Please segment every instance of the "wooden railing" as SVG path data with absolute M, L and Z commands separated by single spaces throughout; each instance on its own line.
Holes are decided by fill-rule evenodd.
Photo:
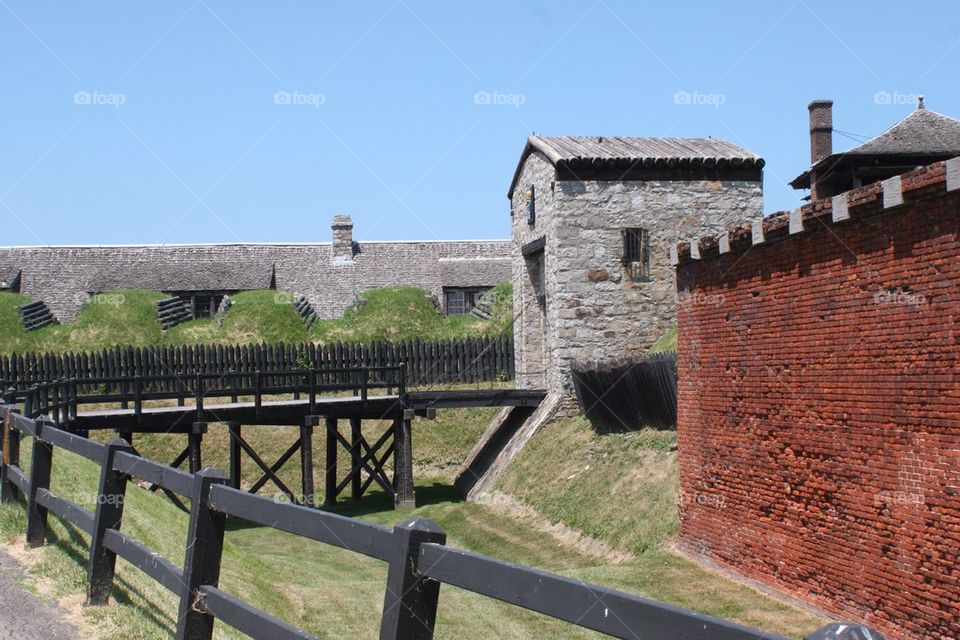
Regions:
M 32 418 L 46 415 L 59 424 L 66 424 L 77 415 L 80 406 L 95 404 L 118 404 L 123 408 L 132 408 L 135 417 L 142 414 L 145 401 L 174 400 L 183 407 L 188 399 L 192 400 L 198 413 L 203 411 L 205 398 L 229 398 L 231 402 L 237 402 L 242 398 L 250 398 L 256 408 L 261 407 L 266 396 L 291 395 L 297 400 L 303 396 L 312 414 L 321 395 L 335 393 L 348 393 L 367 401 L 370 392 L 376 390 L 402 398 L 406 394 L 407 378 L 405 362 L 395 366 L 361 367 L 346 369 L 322 369 L 242 372 L 196 373 L 192 375 L 120 376 L 79 379 L 73 378 L 32 383 L 15 383 L 5 389 L 0 387 L 6 403 L 23 401 L 25 415 Z
M 33 383 L 65 378 L 92 379 L 122 376 L 127 378 L 174 375 L 188 377 L 196 373 L 217 373 L 223 371 L 242 373 L 285 371 L 296 369 L 349 369 L 364 366 L 376 367 L 407 363 L 409 386 L 441 384 L 478 383 L 512 380 L 514 371 L 514 349 L 512 336 L 503 335 L 444 340 L 417 339 L 393 342 L 381 341 L 366 343 L 295 344 L 287 343 L 236 345 L 210 345 L 123 347 L 83 352 L 6 354 L 0 355 L 0 379 L 9 383 Z
M 26 544 L 35 548 L 45 543 L 50 513 L 72 524 L 88 535 L 87 605 L 105 605 L 113 591 L 117 557 L 126 561 L 179 597 L 176 639 L 210 640 L 217 619 L 255 639 L 309 639 L 315 636 L 255 607 L 219 587 L 226 518 L 234 518 L 351 551 L 387 563 L 388 568 L 380 626 L 380 640 L 430 640 L 434 635 L 441 584 L 448 584 L 618 638 L 654 640 L 784 640 L 772 634 L 644 598 L 447 546 L 445 533 L 435 522 L 413 516 L 392 528 L 255 495 L 228 486 L 225 474 L 214 467 L 192 474 L 137 456 L 129 443 L 120 438 L 101 444 L 62 429 L 48 417 L 29 418 L 13 405 L 0 405 L 3 422 L 3 454 L 0 466 L 0 501 L 26 503 Z M 120 529 L 130 479 L 140 479 L 190 500 L 190 517 L 182 566 L 163 556 Z M 50 490 L 54 449 L 64 449 L 100 466 L 100 479 L 93 512 Z M 30 470 L 21 467 L 20 448 L 22 437 L 33 438 Z M 811 639 L 881 636 L 831 636 L 828 627 L 807 637 Z

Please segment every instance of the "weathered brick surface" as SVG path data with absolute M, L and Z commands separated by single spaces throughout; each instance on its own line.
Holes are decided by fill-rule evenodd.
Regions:
M 896 638 L 948 640 L 960 637 L 960 339 L 960 191 L 945 192 L 942 162 L 903 176 L 905 205 L 885 211 L 879 184 L 849 193 L 850 221 L 831 223 L 830 199 L 804 207 L 804 232 L 788 236 L 786 214 L 766 220 L 766 243 L 751 246 L 748 228 L 730 234 L 732 252 L 719 256 L 714 242 L 701 243 L 702 260 L 692 260 L 682 247 L 679 271 L 679 442 L 681 477 L 681 547 L 805 600 L 840 618 L 865 622 Z

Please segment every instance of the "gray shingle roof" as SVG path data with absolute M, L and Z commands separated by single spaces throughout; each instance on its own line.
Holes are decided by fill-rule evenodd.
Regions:
M 510 274 L 511 265 L 510 257 L 504 257 L 452 259 L 441 258 L 439 262 L 441 283 L 445 287 L 484 287 L 508 278 L 504 278 L 504 274 Z
M 756 154 L 724 140 L 711 138 L 672 138 L 636 137 L 538 136 L 531 136 L 527 141 L 535 148 L 543 152 L 553 163 L 562 162 L 609 160 L 642 161 L 648 159 L 728 159 L 755 160 L 760 158 Z
M 926 163 L 946 158 L 960 156 L 960 121 L 921 106 L 907 116 L 873 139 L 845 151 L 832 154 L 822 159 L 791 181 L 790 185 L 797 189 L 810 188 L 811 174 L 815 171 L 819 174 L 832 171 L 838 167 L 861 162 L 868 157 L 888 158 L 890 162 L 899 157 L 915 162 Z
M 46 302 L 61 322 L 72 322 L 89 293 L 128 288 L 168 291 L 268 289 L 272 275 L 276 277 L 276 289 L 307 296 L 321 318 L 337 318 L 359 293 L 368 289 L 398 285 L 419 286 L 439 295 L 443 286 L 492 286 L 511 277 L 511 240 L 493 241 L 403 242 L 360 242 L 352 263 L 334 261 L 331 244 L 258 244 L 53 247 L 0 247 L 0 274 L 22 269 L 21 292 L 29 297 Z
M 942 114 L 923 108 L 918 108 L 906 117 L 876 137 L 843 153 L 850 155 L 901 154 L 907 155 L 942 154 L 960 155 L 960 121 Z
M 725 167 L 762 168 L 765 160 L 752 152 L 725 140 L 714 138 L 679 138 L 604 136 L 543 136 L 533 135 L 528 138 L 513 178 L 508 195 L 512 194 L 525 160 L 531 152 L 540 151 L 556 167 L 565 165 L 572 169 L 595 168 L 659 167 L 714 166 L 720 168 Z
M 171 256 L 172 260 L 160 261 L 146 257 L 141 261 L 134 261 L 121 265 L 105 262 L 90 269 L 88 285 L 91 291 L 107 291 L 124 288 L 164 291 L 243 290 L 270 289 L 274 268 L 272 262 L 250 262 L 196 255 L 192 252 L 183 251 L 178 255 Z

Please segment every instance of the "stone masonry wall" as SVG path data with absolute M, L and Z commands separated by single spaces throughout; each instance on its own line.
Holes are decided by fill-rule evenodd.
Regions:
M 541 153 L 529 155 L 513 196 L 513 237 L 516 248 L 540 236 L 546 236 L 546 283 L 547 305 L 543 334 L 547 347 L 540 366 L 537 354 L 538 317 L 522 255 L 513 255 L 515 309 L 522 314 L 516 333 L 518 381 L 524 383 L 522 372 L 532 376 L 537 366 L 546 369 L 545 383 L 550 391 L 571 392 L 570 364 L 575 361 L 602 361 L 643 353 L 675 323 L 676 295 L 675 278 L 667 247 L 678 241 L 715 233 L 727 227 L 759 218 L 762 214 L 762 185 L 757 182 L 721 181 L 554 181 L 553 167 Z M 624 270 L 622 229 L 643 228 L 650 232 L 650 281 L 632 282 Z M 530 183 L 536 186 L 537 223 L 534 228 L 527 225 L 524 193 Z
M 451 262 L 470 261 L 474 273 L 483 275 L 490 285 L 509 279 L 511 242 L 507 241 L 465 241 L 461 242 L 359 242 L 353 260 L 332 260 L 332 244 L 238 244 L 165 246 L 33 247 L 0 248 L 0 268 L 22 270 L 21 292 L 37 300 L 45 300 L 61 322 L 72 322 L 84 301 L 86 293 L 104 291 L 103 283 L 109 283 L 109 288 L 138 288 L 175 291 L 176 275 L 165 275 L 165 266 L 173 265 L 181 274 L 213 263 L 237 265 L 237 277 L 223 276 L 222 281 L 211 283 L 225 289 L 247 289 L 252 280 L 242 271 L 257 271 L 256 288 L 268 288 L 270 270 L 275 266 L 276 290 L 307 295 L 321 318 L 338 318 L 361 291 L 385 286 L 404 285 L 421 287 L 439 296 L 444 286 L 456 286 L 456 282 L 445 282 L 445 276 L 453 270 L 443 268 Z M 135 282 L 124 275 L 134 271 L 148 276 Z M 156 266 L 156 273 L 143 269 L 143 265 Z M 289 296 L 277 296 L 281 303 L 289 302 Z
M 870 624 L 892 639 L 949 640 L 960 638 L 960 374 L 960 159 L 952 162 L 953 179 L 946 180 L 944 162 L 807 206 L 800 211 L 766 219 L 760 244 L 749 227 L 729 234 L 722 255 L 715 239 L 700 244 L 698 261 L 681 247 L 678 279 L 684 295 L 679 310 L 679 440 L 681 487 L 680 545 L 686 550 L 807 601 L 843 619 Z

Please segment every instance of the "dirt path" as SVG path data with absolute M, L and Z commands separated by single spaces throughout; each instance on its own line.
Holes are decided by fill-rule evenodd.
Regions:
M 55 603 L 48 602 L 25 588 L 21 583 L 22 571 L 17 561 L 0 548 L 0 628 L 0 640 L 34 640 L 41 638 L 48 640 L 76 640 L 80 637 L 78 631 L 64 620 L 65 614 Z

